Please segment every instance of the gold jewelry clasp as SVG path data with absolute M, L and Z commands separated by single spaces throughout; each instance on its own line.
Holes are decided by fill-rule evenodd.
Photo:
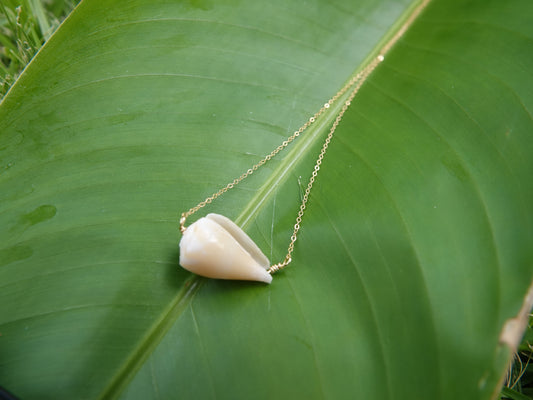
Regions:
M 292 261 L 291 257 L 287 256 L 284 261 L 273 265 L 267 270 L 268 273 L 272 275 L 281 269 L 285 267 Z

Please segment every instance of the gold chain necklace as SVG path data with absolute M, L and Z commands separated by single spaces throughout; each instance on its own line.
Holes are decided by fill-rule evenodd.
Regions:
M 367 78 L 380 62 L 384 61 L 384 56 L 380 53 L 359 73 L 355 76 L 297 130 L 273 151 L 237 178 L 195 206 L 180 215 L 180 230 L 183 236 L 180 242 L 180 264 L 185 268 L 196 274 L 213 278 L 232 279 L 259 280 L 270 283 L 272 279 L 270 275 L 286 267 L 292 261 L 292 255 L 308 200 L 314 183 L 327 150 L 335 131 L 354 98 Z M 211 214 L 197 221 L 187 228 L 185 225 L 186 219 L 237 185 L 270 160 L 299 136 L 321 116 L 331 106 L 351 88 L 350 94 L 334 120 L 317 159 L 306 189 L 303 196 L 285 258 L 282 262 L 271 265 L 255 244 L 239 227 L 226 217 L 216 214 Z M 194 234 L 189 234 L 190 229 L 194 229 Z
M 271 283 L 273 274 L 287 266 L 292 260 L 292 255 L 312 188 L 329 145 L 336 130 L 344 115 L 363 84 L 372 72 L 384 59 L 385 55 L 404 33 L 429 2 L 431 0 L 422 0 L 392 37 L 375 57 L 296 131 L 268 155 L 241 175 L 191 209 L 181 214 L 179 226 L 182 236 L 180 243 L 180 264 L 186 269 L 199 275 L 220 279 L 253 280 Z M 349 90 L 351 90 L 341 109 L 337 114 L 321 149 L 302 199 L 284 260 L 272 265 L 258 247 L 244 231 L 229 219 L 219 214 L 210 214 L 198 220 L 188 227 L 185 226 L 186 219 L 237 185 L 274 157 L 298 137 Z

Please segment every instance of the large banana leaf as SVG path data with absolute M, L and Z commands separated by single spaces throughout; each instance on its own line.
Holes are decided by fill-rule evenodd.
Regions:
M 23 399 L 125 398 L 130 399 L 487 399 L 497 392 L 512 350 L 499 340 L 506 321 L 518 313 L 532 279 L 533 197 L 533 3 L 529 0 L 432 0 L 369 78 L 337 130 L 312 193 L 290 268 L 276 275 L 272 284 L 206 280 L 178 267 L 179 215 L 252 166 L 290 135 L 372 57 L 416 11 L 419 3 L 406 0 L 265 1 L 209 0 L 86 0 L 76 9 L 27 68 L 0 106 L 0 384 Z M 333 109 L 285 151 L 206 209 L 236 219 L 275 263 L 284 257 L 304 186 L 335 113 Z

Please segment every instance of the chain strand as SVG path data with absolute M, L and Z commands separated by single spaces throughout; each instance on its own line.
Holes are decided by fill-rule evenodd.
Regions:
M 272 274 L 286 267 L 291 262 L 295 244 L 305 210 L 312 188 L 329 145 L 336 130 L 345 113 L 364 82 L 369 75 L 384 58 L 380 53 L 360 74 L 360 78 L 334 121 L 326 138 L 316 162 L 303 197 L 293 230 L 285 259 L 280 263 L 272 265 L 267 271 Z
M 351 88 L 353 87 L 351 92 L 333 123 L 316 162 L 301 203 L 285 258 L 282 262 L 273 265 L 267 270 L 270 274 L 274 273 L 285 267 L 290 263 L 294 247 L 306 207 L 312 188 L 329 145 L 336 129 L 348 108 L 364 82 L 369 75 L 384 58 L 383 54 L 379 54 L 360 72 L 356 75 L 297 130 L 268 155 L 237 178 L 230 182 L 225 186 L 198 204 L 187 211 L 181 214 L 180 223 L 180 230 L 183 234 L 186 229 L 185 223 L 187 218 L 216 199 L 223 194 L 233 188 L 269 161 L 284 149 L 318 119 L 322 114 Z

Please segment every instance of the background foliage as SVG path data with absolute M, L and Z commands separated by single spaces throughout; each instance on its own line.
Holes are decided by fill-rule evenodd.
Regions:
M 0 99 L 4 95 L 17 78 L 20 72 L 32 58 L 44 42 L 49 38 L 60 22 L 74 7 L 79 1 L 67 0 L 50 0 L 46 1 L 32 0 L 1 0 L 0 5 Z

